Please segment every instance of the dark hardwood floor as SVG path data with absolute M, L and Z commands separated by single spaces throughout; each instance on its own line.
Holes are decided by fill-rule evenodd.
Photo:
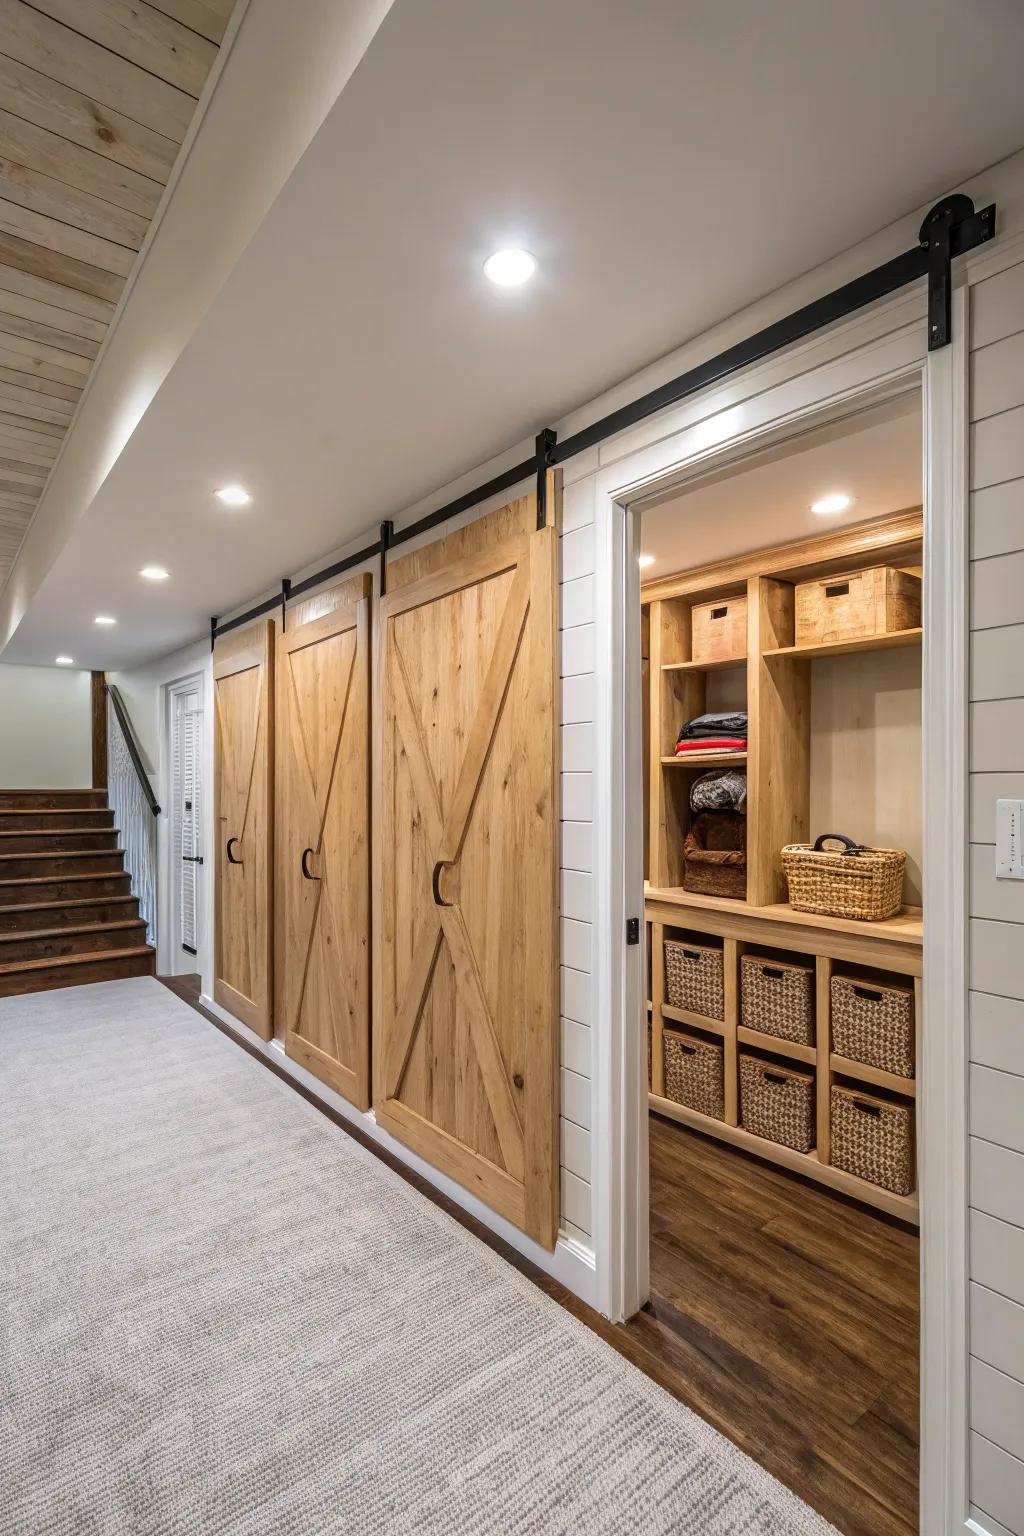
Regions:
M 917 1532 L 918 1306 L 918 1239 L 914 1233 L 798 1177 L 651 1115 L 651 1303 L 626 1325 L 611 1325 L 395 1161 L 384 1156 L 403 1176 L 499 1252 L 630 1361 L 725 1434 L 848 1536 L 913 1536 Z M 224 1026 L 198 1006 L 198 977 L 165 978 L 165 983 L 222 1030 Z M 321 1106 L 331 1119 L 353 1134 L 334 1112 Z

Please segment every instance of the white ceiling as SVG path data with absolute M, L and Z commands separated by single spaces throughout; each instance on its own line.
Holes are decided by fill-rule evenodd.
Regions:
M 210 612 L 225 612 L 544 425 L 758 297 L 1013 150 L 1024 140 L 1019 77 L 1024 56 L 1024 8 L 1015 0 L 744 0 L 559 0 L 397 0 L 361 63 L 38 590 L 3 660 L 48 663 L 60 649 L 84 665 L 117 668 L 160 654 L 204 631 Z M 523 243 L 539 257 L 539 276 L 523 290 L 497 291 L 480 274 L 485 255 L 505 243 Z M 229 478 L 243 481 L 256 498 L 244 513 L 222 510 L 210 492 Z M 137 580 L 139 565 L 164 562 L 174 578 L 156 589 Z M 117 630 L 94 630 L 93 613 L 116 613 Z
M 923 448 L 920 394 L 916 392 L 790 441 L 775 450 L 701 480 L 695 487 L 643 513 L 641 547 L 655 558 L 641 579 L 652 580 L 777 544 L 813 536 L 921 504 Z M 838 491 L 854 498 L 846 512 L 824 516 L 810 511 L 812 502 Z

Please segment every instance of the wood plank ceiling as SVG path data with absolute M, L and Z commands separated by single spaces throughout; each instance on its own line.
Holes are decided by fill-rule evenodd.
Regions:
M 0 0 L 0 587 L 10 570 L 178 154 L 226 28 L 235 0 Z

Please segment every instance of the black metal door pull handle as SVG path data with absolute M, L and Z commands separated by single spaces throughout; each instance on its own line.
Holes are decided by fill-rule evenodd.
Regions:
M 321 878 L 315 875 L 310 872 L 307 862 L 309 856 L 315 852 L 311 847 L 307 847 L 303 852 L 301 858 L 301 869 L 303 877 L 308 880 L 318 880 Z
M 238 837 L 233 836 L 227 840 L 226 849 L 226 854 L 227 862 L 231 864 L 240 865 L 243 861 L 235 857 L 232 852 L 232 846 L 239 841 Z
M 439 907 L 451 907 L 452 903 L 443 899 L 440 890 L 440 877 L 442 869 L 449 867 L 449 861 L 438 860 L 433 869 L 432 880 L 433 897 L 435 904 Z

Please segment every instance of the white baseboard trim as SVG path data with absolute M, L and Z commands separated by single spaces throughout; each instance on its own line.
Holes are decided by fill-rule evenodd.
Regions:
M 378 1125 L 373 1111 L 362 1112 L 288 1056 L 278 1041 L 266 1042 L 204 992 L 200 998 L 201 1005 L 242 1041 L 259 1051 L 303 1088 L 422 1178 L 544 1272 L 551 1276 L 591 1307 L 596 1307 L 596 1271 L 594 1251 L 573 1238 L 560 1233 L 553 1253 L 541 1247 L 463 1188 L 430 1165 Z
M 970 1515 L 964 1526 L 964 1530 L 974 1536 L 1012 1536 L 1011 1532 L 1004 1526 L 989 1516 L 972 1504 L 970 1508 Z

